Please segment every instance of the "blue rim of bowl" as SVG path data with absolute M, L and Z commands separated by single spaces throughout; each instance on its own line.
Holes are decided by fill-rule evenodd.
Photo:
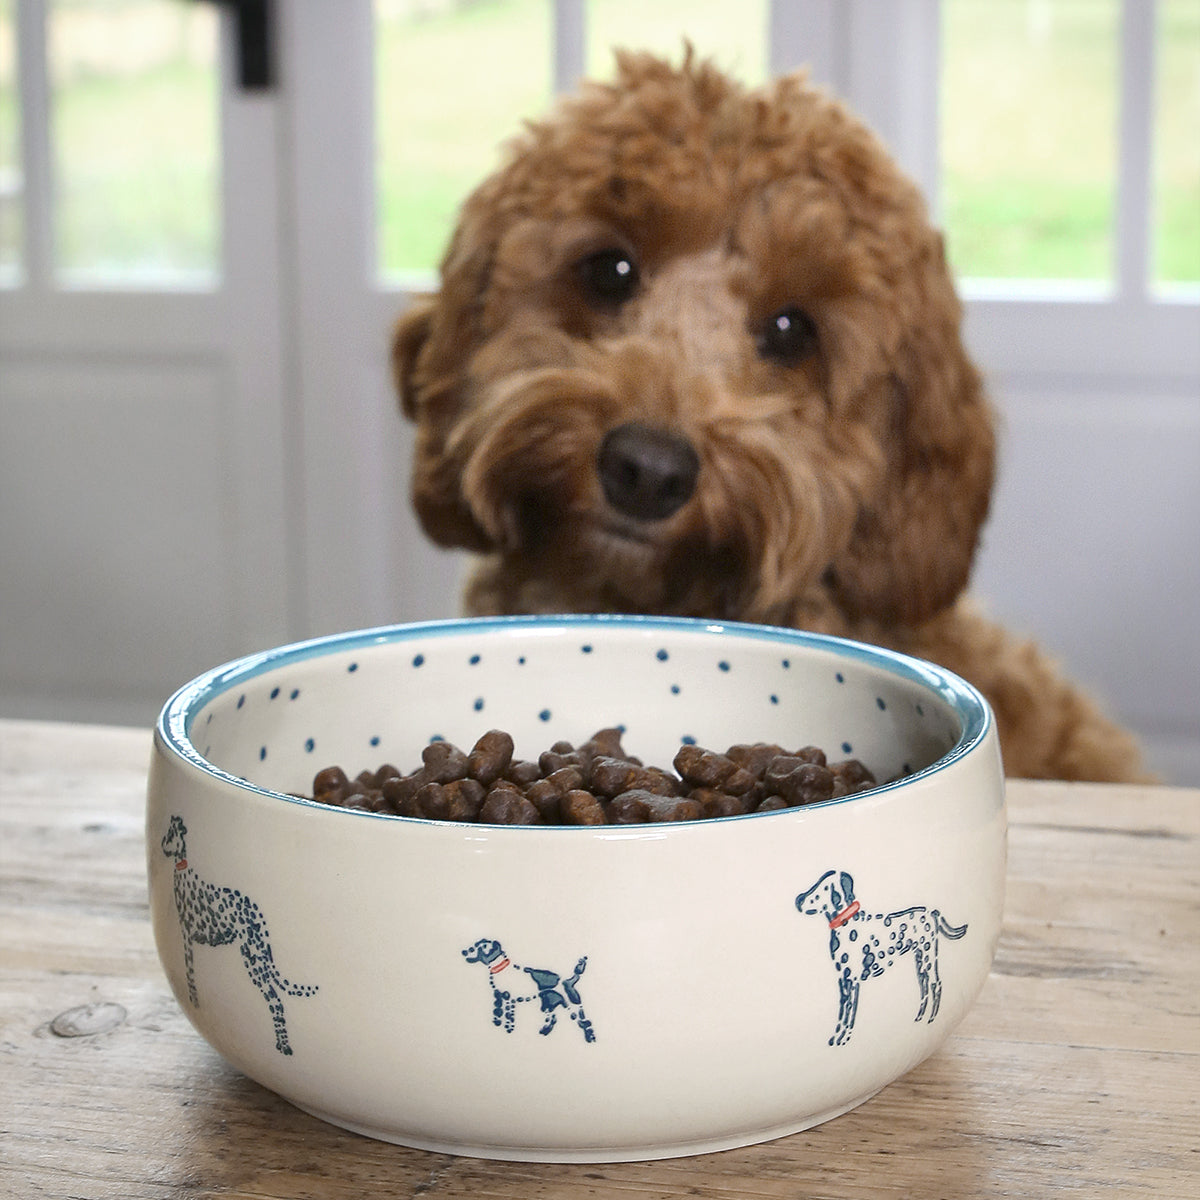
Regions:
M 897 651 L 834 636 L 763 624 L 621 614 L 550 614 L 434 620 L 377 627 L 318 637 L 247 655 L 205 672 L 179 688 L 165 704 L 154 727 L 158 740 L 175 755 L 204 773 L 256 794 L 322 809 L 331 807 L 310 799 L 268 789 L 219 768 L 201 755 L 190 738 L 192 726 L 200 711 L 221 694 L 277 668 L 335 653 L 423 638 L 538 628 L 562 630 L 620 627 L 650 632 L 697 632 L 825 650 L 881 668 L 904 680 L 921 684 L 952 708 L 962 725 L 954 746 L 927 767 L 866 791 L 804 807 L 821 808 L 843 804 L 887 791 L 939 772 L 969 753 L 984 737 L 994 721 L 989 704 L 975 687 L 949 670 Z M 442 826 L 454 823 L 355 810 L 355 816 Z M 795 809 L 686 822 L 691 825 L 782 816 Z M 514 826 L 510 828 L 567 829 L 572 826 Z

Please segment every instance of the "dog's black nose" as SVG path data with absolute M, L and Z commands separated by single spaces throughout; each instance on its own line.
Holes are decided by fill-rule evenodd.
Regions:
M 642 520 L 659 520 L 670 516 L 684 505 L 694 492 L 700 465 L 698 456 L 690 443 L 679 435 L 631 421 L 609 431 L 602 442 L 597 459 L 599 477 L 608 502 L 621 513 Z

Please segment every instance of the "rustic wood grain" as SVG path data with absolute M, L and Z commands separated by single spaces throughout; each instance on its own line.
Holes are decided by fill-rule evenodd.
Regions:
M 0 1197 L 103 1200 L 413 1198 L 578 1199 L 582 1197 L 848 1200 L 869 1197 L 1195 1197 L 1200 1190 L 1200 790 L 1012 783 L 1009 884 L 1004 932 L 994 969 L 974 1010 L 941 1052 L 862 1107 L 820 1128 L 760 1146 L 686 1159 L 596 1166 L 495 1163 L 416 1151 L 360 1138 L 320 1123 L 232 1071 L 195 1035 L 170 994 L 154 953 L 145 894 L 142 817 L 149 734 L 139 731 L 0 721 Z

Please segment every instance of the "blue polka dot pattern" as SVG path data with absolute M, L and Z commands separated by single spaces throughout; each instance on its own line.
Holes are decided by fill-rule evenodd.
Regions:
M 593 625 L 575 641 L 526 642 L 505 655 L 502 642 L 427 638 L 418 645 L 399 639 L 397 657 L 376 659 L 363 648 L 330 661 L 326 670 L 288 676 L 277 669 L 233 677 L 195 714 L 206 730 L 204 758 L 216 752 L 219 768 L 235 745 L 233 777 L 255 784 L 254 762 L 275 774 L 317 753 L 360 769 L 378 762 L 355 760 L 353 744 L 379 751 L 387 761 L 398 761 L 444 734 L 462 746 L 491 727 L 545 731 L 546 741 L 580 739 L 605 726 L 634 727 L 630 753 L 646 753 L 639 743 L 651 732 L 656 740 L 722 749 L 738 740 L 769 740 L 785 745 L 819 744 L 845 757 L 861 757 L 875 772 L 880 747 L 897 746 L 886 777 L 900 778 L 923 770 L 954 745 L 961 732 L 952 704 L 922 679 L 897 682 L 868 663 L 862 670 L 854 655 L 832 654 L 823 668 L 801 653 L 782 655 L 752 644 L 744 654 L 738 638 L 642 642 L 648 662 L 672 666 L 647 693 L 638 677 L 638 642 L 610 642 Z M 365 716 L 376 730 L 331 729 L 327 717 L 364 685 L 381 698 Z M 429 715 L 443 730 L 414 729 L 412 697 L 431 697 Z M 267 705 L 286 697 L 303 723 L 290 716 L 259 717 Z M 654 711 L 653 693 L 666 686 L 674 717 Z M 598 717 L 586 731 L 578 728 L 577 704 Z M 388 696 L 396 697 L 397 726 L 392 728 Z M 412 686 L 405 685 L 404 670 L 414 674 Z M 574 651 L 570 669 L 562 657 Z

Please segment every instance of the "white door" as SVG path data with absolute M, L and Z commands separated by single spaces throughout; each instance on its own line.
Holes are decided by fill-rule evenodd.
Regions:
M 270 93 L 244 91 L 231 81 L 235 40 L 208 9 L 149 0 L 119 0 L 100 6 L 62 0 L 5 0 L 0 27 L 5 89 L 0 308 L 0 667 L 4 712 L 47 717 L 144 720 L 165 689 L 235 652 L 273 643 L 290 632 L 291 506 L 298 502 L 285 468 L 291 434 L 284 412 L 284 342 L 277 158 L 282 129 Z M 138 210 L 123 213 L 113 177 L 144 174 L 140 188 L 119 190 Z M 185 228 L 170 192 L 187 196 Z

